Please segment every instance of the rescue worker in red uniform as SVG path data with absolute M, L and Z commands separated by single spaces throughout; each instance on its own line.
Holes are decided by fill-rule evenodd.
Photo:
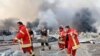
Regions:
M 32 48 L 32 44 L 31 37 L 27 28 L 26 26 L 25 28 L 25 24 L 24 26 L 22 22 L 18 22 L 17 24 L 19 28 L 19 30 L 15 38 L 14 37 L 14 42 L 20 42 L 21 47 L 24 53 L 29 53 L 30 55 L 31 56 L 35 56 L 35 54 L 33 52 Z
M 32 47 L 31 45 L 33 52 L 34 53 L 35 53 L 34 50 L 33 43 L 34 33 L 31 28 L 28 28 L 30 36 L 31 36 L 31 41 Z
M 65 47 L 67 50 L 68 46 L 68 39 L 69 41 L 68 34 L 68 30 L 65 26 L 65 31 L 66 35 L 65 39 L 66 37 L 65 42 Z
M 79 45 L 78 35 L 77 31 L 74 29 L 72 29 L 68 26 L 66 26 L 66 29 L 68 29 L 67 32 L 68 36 L 67 34 L 68 38 L 68 46 L 67 53 L 68 51 L 68 56 L 76 56 L 76 52 L 79 47 Z
M 60 50 L 63 50 L 65 47 L 65 35 L 66 37 L 64 29 L 61 25 L 59 28 L 59 38 L 58 43 Z

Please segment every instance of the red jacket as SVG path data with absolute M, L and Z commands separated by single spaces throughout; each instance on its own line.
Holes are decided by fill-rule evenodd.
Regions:
M 69 29 L 67 33 L 68 33 L 68 39 L 69 37 L 68 44 L 68 48 L 76 49 L 79 48 L 79 44 L 78 35 L 77 31 L 74 29 Z
M 23 25 L 22 24 L 19 28 L 19 30 L 15 38 L 15 40 L 17 40 L 21 43 L 21 47 L 24 48 L 31 47 L 32 46 L 31 41 L 31 37 L 27 28 Z
M 64 45 L 65 43 L 66 37 L 65 39 L 66 35 L 66 32 L 63 30 L 59 32 L 59 39 L 60 43 L 63 42 L 64 42 Z

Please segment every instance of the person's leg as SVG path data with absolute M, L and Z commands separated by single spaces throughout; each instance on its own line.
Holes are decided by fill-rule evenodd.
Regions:
M 61 44 L 62 43 L 58 43 L 60 51 L 61 49 L 62 51 Z
M 35 52 L 31 49 L 30 51 L 30 55 L 33 56 L 35 56 Z
M 22 48 L 22 50 L 24 54 L 27 53 L 26 50 L 26 48 Z
M 67 56 L 71 56 L 72 54 L 72 48 L 68 48 L 67 50 L 68 50 L 67 54 L 68 52 Z
M 63 47 L 61 48 L 65 49 L 65 44 L 62 44 Z
M 23 55 L 27 56 L 25 55 L 29 56 L 30 55 L 29 50 L 28 48 L 22 48 L 23 52 Z
M 35 52 L 33 51 L 32 47 L 27 47 L 26 50 L 27 54 L 28 52 L 30 56 L 35 56 Z
M 65 41 L 65 48 L 68 48 L 68 41 Z
M 50 46 L 49 45 L 46 41 L 45 44 L 46 46 Z
M 45 45 L 48 46 L 49 50 L 51 50 L 51 47 L 48 42 L 45 42 Z
M 44 48 L 44 42 L 41 42 L 42 50 L 42 51 L 46 50 Z
M 44 46 L 45 42 L 44 37 L 45 36 L 41 36 L 41 43 L 42 51 L 46 50 L 44 48 Z
M 72 52 L 72 56 L 76 56 L 76 50 L 73 50 Z
M 51 50 L 51 46 L 49 45 L 48 38 L 47 36 L 44 36 L 44 40 L 45 44 L 49 49 L 50 50 Z
M 62 50 L 65 48 L 65 45 L 61 43 L 59 43 L 59 47 L 61 51 Z
M 35 47 L 31 46 L 32 50 L 31 49 L 32 56 L 35 56 L 35 53 L 34 48 Z
M 66 53 L 68 54 L 68 46 L 69 45 L 65 46 Z

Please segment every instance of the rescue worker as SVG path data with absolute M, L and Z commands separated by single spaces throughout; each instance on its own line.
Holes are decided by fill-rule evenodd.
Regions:
M 31 36 L 31 41 L 32 47 L 31 45 L 33 52 L 34 53 L 35 53 L 34 50 L 33 44 L 34 32 L 30 29 L 32 28 L 28 28 L 30 36 Z
M 40 31 L 41 35 L 41 41 L 42 51 L 46 50 L 45 49 L 44 47 L 46 46 L 44 45 L 48 46 L 48 47 L 50 51 L 51 47 L 48 42 L 48 33 L 47 28 L 43 27 L 42 28 Z
M 31 56 L 35 56 L 35 54 L 33 52 L 32 48 L 32 44 L 31 37 L 28 30 L 26 26 L 22 24 L 24 23 L 20 22 L 17 22 L 17 24 L 19 28 L 18 32 L 15 38 L 14 37 L 14 42 L 20 42 L 21 47 L 24 53 L 29 53 L 30 55 Z
M 64 34 L 66 34 L 63 27 L 61 25 L 59 28 L 59 38 L 58 43 L 60 50 L 63 50 L 65 47 L 65 39 L 66 41 L 65 37 L 66 35 Z
M 65 47 L 67 50 L 68 46 L 68 39 L 69 41 L 68 34 L 68 30 L 65 26 L 65 31 L 66 35 L 65 39 L 66 37 L 65 42 Z
M 78 32 L 74 29 L 71 29 L 70 26 L 66 26 L 66 29 L 69 29 L 67 30 L 68 38 L 68 49 L 67 53 L 68 51 L 68 56 L 76 56 L 76 52 L 79 47 Z

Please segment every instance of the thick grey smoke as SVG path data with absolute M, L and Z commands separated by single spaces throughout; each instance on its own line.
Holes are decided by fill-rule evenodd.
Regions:
M 46 15 L 45 11 L 46 12 L 49 10 L 51 10 L 54 15 L 53 16 L 49 16 L 49 17 L 45 19 L 42 18 L 42 22 L 43 21 L 49 22 L 47 21 L 53 22 L 48 19 L 48 18 L 52 18 L 52 17 L 55 18 L 58 23 L 58 25 L 65 25 L 63 26 L 67 25 L 71 25 L 71 26 L 76 28 L 80 31 L 88 31 L 89 32 L 93 31 L 93 32 L 99 29 L 98 25 L 100 21 L 99 19 L 98 19 L 100 14 L 98 13 L 99 11 L 97 6 L 95 5 L 99 5 L 99 7 L 100 9 L 100 5 L 98 1 L 98 0 L 93 1 L 95 0 L 55 0 L 49 1 L 51 0 L 46 0 L 43 4 L 41 8 L 41 9 L 40 13 L 41 11 L 44 12 Z M 87 8 L 90 10 L 88 10 L 90 13 L 89 19 L 87 16 L 89 15 L 86 15 L 87 19 L 84 19 L 85 17 L 78 18 L 78 19 L 74 17 L 78 14 L 77 13 L 85 15 L 84 14 L 86 13 L 81 11 L 85 9 L 83 8 Z M 77 22 L 77 21 L 81 23 L 81 28 L 80 26 L 76 26 L 73 24 L 75 21 Z M 84 22 L 87 21 L 89 22 Z M 96 3 L 97 1 L 98 3 Z M 74 21 L 72 20 L 76 20 Z M 51 25 L 53 25 L 52 23 Z M 77 25 L 79 24 L 75 24 Z M 54 16 L 56 17 L 53 17 Z M 82 20 L 84 21 L 81 21 Z M 83 30 L 80 30 L 81 29 Z
M 43 27 L 41 26 L 45 23 L 47 23 L 47 25 L 48 27 L 57 28 L 58 24 L 58 20 L 57 22 L 56 17 L 55 15 L 51 9 L 49 9 L 45 11 L 41 11 L 39 14 L 40 22 L 39 21 L 39 26 L 37 27 Z
M 81 10 L 76 13 L 75 17 L 73 17 L 73 25 L 78 31 L 83 32 L 97 32 L 97 29 L 92 25 L 97 21 L 91 16 L 93 16 L 91 11 L 87 8 L 82 8 Z
M 19 20 L 15 18 L 7 18 L 9 19 L 2 20 L 0 27 L 0 31 L 1 30 L 13 31 L 14 29 L 14 31 L 18 28 L 16 22 Z
M 100 9 L 99 11 L 100 7 L 100 1 L 98 0 L 93 1 L 95 0 L 19 0 L 21 1 L 17 0 L 0 0 L 0 18 L 4 19 L 5 18 L 21 18 L 22 22 L 31 21 L 35 21 L 33 20 L 38 18 L 40 20 L 39 25 L 39 26 L 44 22 L 46 22 L 49 27 L 56 27 L 57 29 L 58 25 L 71 25 L 73 28 L 74 23 L 73 25 L 73 20 L 75 20 L 75 17 L 76 14 L 78 13 L 82 14 L 82 12 L 79 12 L 83 9 L 81 8 L 88 8 L 91 14 L 92 14 L 91 17 L 90 17 L 88 22 L 89 26 L 92 26 L 89 28 L 95 27 L 99 32 L 100 30 L 100 26 L 99 28 L 100 20 Z M 76 22 L 77 20 L 80 22 L 82 22 L 81 20 L 77 19 Z M 94 20 L 96 22 L 90 22 Z M 84 27 L 84 29 L 87 29 L 87 27 Z M 0 26 L 4 26 L 1 24 L 0 24 Z M 0 22 L 1 23 L 2 23 L 4 22 Z M 78 25 L 77 27 L 79 27 Z M 76 29 L 76 26 L 75 27 Z

